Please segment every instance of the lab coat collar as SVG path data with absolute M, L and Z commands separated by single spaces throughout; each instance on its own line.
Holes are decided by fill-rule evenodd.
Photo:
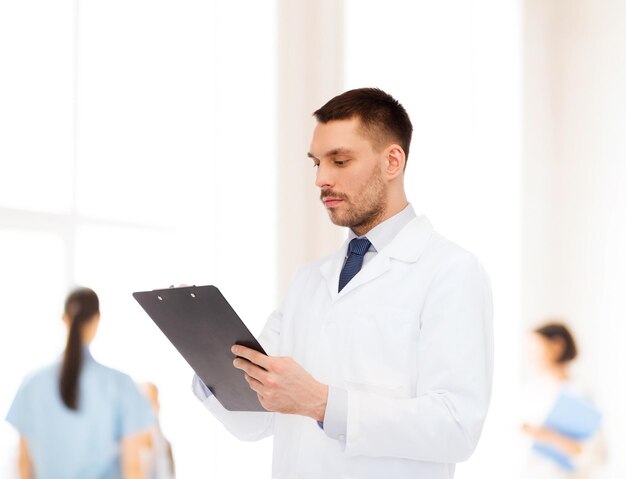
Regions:
M 383 274 L 391 268 L 391 259 L 409 263 L 416 262 L 421 255 L 433 231 L 433 227 L 427 218 L 423 215 L 417 217 L 407 224 L 397 235 L 388 246 L 384 248 L 371 260 L 363 268 L 340 292 L 337 291 L 340 272 L 344 262 L 348 239 L 337 252 L 326 259 L 320 266 L 321 273 L 326 282 L 329 293 L 333 301 L 344 296 L 350 291 L 359 286 L 375 279 Z
M 387 247 L 382 250 L 381 253 L 398 260 L 411 263 L 418 260 L 433 232 L 433 227 L 426 216 L 422 215 L 417 217 L 407 224 Z

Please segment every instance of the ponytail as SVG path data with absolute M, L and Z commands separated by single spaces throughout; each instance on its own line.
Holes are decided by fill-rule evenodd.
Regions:
M 69 321 L 69 331 L 59 381 L 59 390 L 63 402 L 70 410 L 78 410 L 79 380 L 83 362 L 82 343 L 82 332 L 84 324 L 88 322 L 99 312 L 99 301 L 95 292 L 87 288 L 79 288 L 70 293 L 65 303 L 65 315 Z

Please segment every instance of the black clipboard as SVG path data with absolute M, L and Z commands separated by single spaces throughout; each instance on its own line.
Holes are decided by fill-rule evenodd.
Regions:
M 266 411 L 261 405 L 256 394 L 248 385 L 242 372 L 233 366 L 234 356 L 230 349 L 235 344 L 243 345 L 265 354 L 263 349 L 221 293 L 217 287 L 209 285 L 165 289 L 133 293 L 133 296 L 225 408 L 232 411 Z

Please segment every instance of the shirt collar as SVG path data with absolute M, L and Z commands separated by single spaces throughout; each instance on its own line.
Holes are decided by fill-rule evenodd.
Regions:
M 83 345 L 82 349 L 83 355 L 83 359 L 86 361 L 92 361 L 94 360 L 92 355 L 88 346 Z
M 360 238 L 367 237 L 371 244 L 369 251 L 379 252 L 388 245 L 389 245 L 399 232 L 410 222 L 417 216 L 411 204 L 409 203 L 403 210 L 379 224 L 362 236 L 357 236 L 350 228 L 349 233 L 348 242 L 355 238 Z

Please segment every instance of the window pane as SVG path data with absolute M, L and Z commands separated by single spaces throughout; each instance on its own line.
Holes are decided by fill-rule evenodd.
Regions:
M 3 327 L 0 337 L 0 362 L 2 366 L 2 382 L 0 386 L 0 415 L 5 416 L 19 386 L 26 374 L 56 359 L 63 349 L 65 340 L 65 329 L 61 319 L 66 288 L 66 258 L 62 239 L 58 236 L 45 233 L 0 230 L 0 263 L 2 270 L 0 277 L 0 317 Z M 17 434 L 6 421 L 0 421 L 0 477 L 12 477 L 6 472 L 14 468 Z
M 0 2 L 0 132 L 0 207 L 61 212 L 70 209 L 72 196 L 73 128 L 73 59 L 74 51 L 73 32 L 73 1 L 24 0 Z
M 114 0 L 105 2 L 88 0 L 81 3 L 80 125 L 79 140 L 78 211 L 84 215 L 168 225 L 178 217 L 180 207 L 211 196 L 215 174 L 211 164 L 217 160 L 212 142 L 216 127 L 215 88 L 216 65 L 214 55 L 215 31 L 213 2 L 167 1 L 163 2 Z
M 219 236 L 219 253 L 216 258 L 220 287 L 238 313 L 255 334 L 259 334 L 267 317 L 276 306 L 276 257 L 277 201 L 276 188 L 277 168 L 275 140 L 277 133 L 276 117 L 277 113 L 276 74 L 277 69 L 275 33 L 276 29 L 275 2 L 258 2 L 248 0 L 244 2 L 221 2 L 219 14 L 218 34 L 221 41 L 218 49 L 219 63 L 219 111 L 220 125 L 216 164 L 218 175 L 215 185 L 220 201 L 216 206 L 219 216 L 213 232 Z M 241 16 L 242 8 L 249 14 Z M 249 41 L 254 31 L 254 42 Z

